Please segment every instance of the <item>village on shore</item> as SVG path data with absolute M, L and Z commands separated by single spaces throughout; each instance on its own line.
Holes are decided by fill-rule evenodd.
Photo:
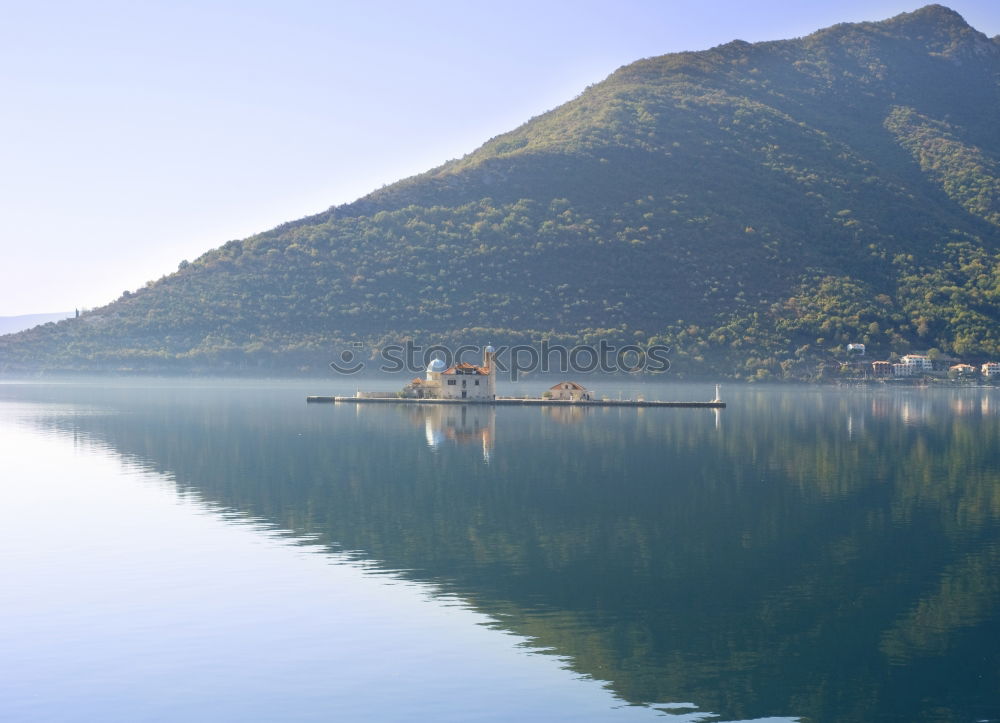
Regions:
M 933 380 L 963 382 L 988 381 L 994 383 L 1000 382 L 1000 362 L 989 361 L 976 365 L 970 364 L 949 355 L 932 350 L 926 354 L 907 354 L 895 359 L 870 361 L 865 358 L 866 350 L 864 344 L 848 344 L 847 349 L 850 359 L 841 363 L 841 373 L 853 379 L 872 381 L 929 381 Z

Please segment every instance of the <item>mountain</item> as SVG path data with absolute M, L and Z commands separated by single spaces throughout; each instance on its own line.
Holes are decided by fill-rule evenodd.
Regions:
M 807 378 L 851 342 L 864 342 L 875 356 L 932 349 L 976 360 L 1000 356 L 1000 61 L 1000 38 L 987 38 L 946 7 L 933 5 L 880 22 L 838 25 L 799 39 L 751 44 L 739 40 L 707 50 L 645 59 L 621 68 L 571 101 L 487 142 L 473 153 L 344 205 L 213 250 L 144 288 L 69 321 L 0 339 L 0 369 L 324 369 L 338 345 L 356 340 L 372 346 L 409 338 L 425 343 L 561 341 L 662 342 L 671 345 L 674 374 L 759 378 Z
M 10 316 L 0 316 L 0 335 L 11 334 L 18 332 L 51 322 L 57 322 L 74 316 L 74 312 L 69 312 L 46 313 Z

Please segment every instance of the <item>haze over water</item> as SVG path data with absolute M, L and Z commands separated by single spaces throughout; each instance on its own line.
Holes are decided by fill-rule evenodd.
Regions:
M 0 527 L 0 645 L 6 665 L 0 680 L 0 718 L 7 720 L 616 720 L 974 721 L 1000 718 L 1000 389 L 860 390 L 729 387 L 727 410 L 527 408 L 306 405 L 303 396 L 341 391 L 314 383 L 133 381 L 0 385 L 0 495 L 6 523 Z M 646 398 L 709 398 L 711 388 L 646 385 Z

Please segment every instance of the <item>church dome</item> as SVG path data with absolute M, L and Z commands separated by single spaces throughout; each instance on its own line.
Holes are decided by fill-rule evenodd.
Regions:
M 428 371 L 433 372 L 441 372 L 445 371 L 446 367 L 445 361 L 439 358 L 434 358 L 430 363 L 428 367 Z
M 495 353 L 495 349 L 492 345 L 488 345 L 485 349 L 485 352 L 491 354 Z

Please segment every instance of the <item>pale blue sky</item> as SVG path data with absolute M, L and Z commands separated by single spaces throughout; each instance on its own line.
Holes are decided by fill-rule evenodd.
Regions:
M 378 187 L 468 153 L 489 138 L 563 102 L 632 60 L 674 51 L 703 49 L 738 38 L 753 41 L 800 36 L 837 22 L 882 19 L 924 4 L 891 0 L 821 2 L 644 0 L 475 3 L 471 2 L 140 1 L 5 3 L 0 35 L 1 138 L 0 225 L 0 315 L 58 311 L 105 303 L 215 246 L 354 199 Z M 1000 1 L 957 0 L 947 4 L 989 36 L 1000 34 Z

